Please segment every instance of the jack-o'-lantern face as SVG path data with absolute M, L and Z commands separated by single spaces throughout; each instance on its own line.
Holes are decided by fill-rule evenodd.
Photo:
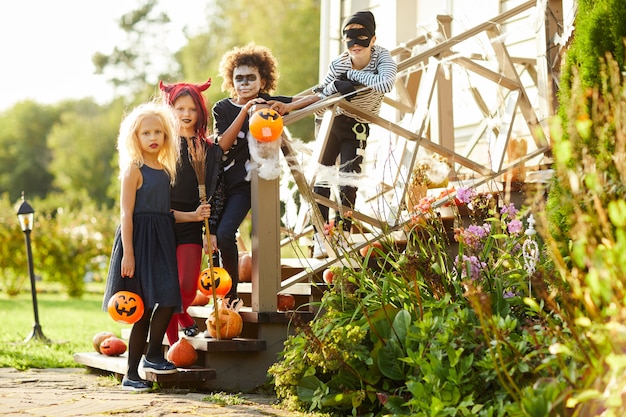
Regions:
M 232 280 L 226 269 L 219 267 L 213 267 L 213 278 L 211 275 L 211 269 L 210 267 L 203 270 L 199 277 L 198 284 L 198 288 L 204 295 L 211 296 L 213 293 L 213 288 L 215 288 L 215 293 L 217 297 L 223 297 L 231 291 L 232 284 Z M 213 285 L 213 280 L 215 281 L 215 285 Z
M 242 332 L 243 326 L 243 320 L 241 316 L 238 312 L 224 308 L 220 308 L 218 311 L 218 316 L 216 321 L 215 311 L 209 315 L 206 321 L 207 329 L 208 333 L 210 336 L 219 340 L 229 340 L 239 336 Z M 216 324 L 219 320 L 219 333 Z
M 283 123 L 282 116 L 273 109 L 265 108 L 255 112 L 250 118 L 249 125 L 250 132 L 254 138 L 261 142 L 271 142 L 279 138 L 283 130 Z
M 132 324 L 138 321 L 144 315 L 144 306 L 143 301 L 139 295 L 130 291 L 117 291 L 110 299 L 108 303 L 108 311 L 110 316 L 117 322 Z

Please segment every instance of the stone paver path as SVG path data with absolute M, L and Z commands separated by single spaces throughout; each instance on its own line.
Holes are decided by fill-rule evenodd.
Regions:
M 234 398 L 242 404 L 221 405 L 207 400 L 208 393 L 192 392 L 188 390 L 168 389 L 154 392 L 138 393 L 122 391 L 119 384 L 113 377 L 96 375 L 81 368 L 47 369 L 34 369 L 26 371 L 20 371 L 10 368 L 0 368 L 0 415 L 6 417 L 21 416 L 72 417 L 76 416 L 105 417 L 131 417 L 148 416 L 169 417 L 185 415 L 194 416 L 222 416 L 226 417 L 243 416 L 307 416 L 278 408 L 274 404 L 276 400 L 274 396 L 251 394 L 243 394 Z

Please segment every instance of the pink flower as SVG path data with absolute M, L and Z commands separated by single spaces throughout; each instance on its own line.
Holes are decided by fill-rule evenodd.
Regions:
M 432 204 L 435 200 L 434 197 L 427 196 L 422 198 L 416 206 L 420 212 L 424 213 L 429 212 L 431 209 Z
M 521 233 L 522 229 L 522 222 L 519 220 L 515 219 L 508 223 L 507 228 L 507 229 L 510 234 L 517 234 Z

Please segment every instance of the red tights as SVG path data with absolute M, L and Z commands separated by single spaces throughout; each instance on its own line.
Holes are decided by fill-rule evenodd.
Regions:
M 179 325 L 184 328 L 189 327 L 195 324 L 194 319 L 187 313 L 187 309 L 193 301 L 196 295 L 198 286 L 197 282 L 199 277 L 202 258 L 202 246 L 195 244 L 182 244 L 177 246 L 177 252 L 178 274 L 182 303 L 182 312 L 174 314 L 168 326 L 166 333 L 170 346 L 179 340 Z

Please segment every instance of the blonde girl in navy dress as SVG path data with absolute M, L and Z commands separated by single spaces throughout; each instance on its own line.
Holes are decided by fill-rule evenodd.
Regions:
M 142 364 L 144 371 L 160 374 L 177 373 L 176 366 L 164 358 L 162 343 L 166 329 L 174 312 L 180 311 L 181 299 L 177 271 L 174 222 L 200 222 L 210 216 L 210 205 L 200 205 L 191 213 L 170 210 L 170 186 L 174 183 L 179 155 L 179 148 L 177 118 L 166 103 L 149 102 L 136 107 L 121 123 L 117 144 L 119 156 L 121 186 L 120 209 L 120 226 L 116 232 L 103 303 L 104 310 L 111 296 L 122 289 L 132 290 L 141 296 L 145 307 L 144 315 L 132 327 L 128 345 L 128 368 L 122 382 L 122 389 L 130 391 L 148 391 L 153 385 L 140 377 L 138 369 L 145 349 L 145 357 Z

